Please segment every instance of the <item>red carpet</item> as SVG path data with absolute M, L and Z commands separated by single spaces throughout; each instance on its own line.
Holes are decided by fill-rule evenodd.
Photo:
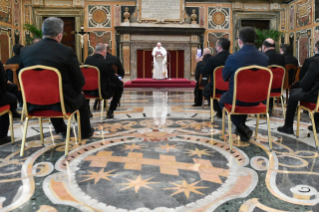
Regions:
M 168 80 L 170 79 L 163 80 L 143 79 L 139 79 L 139 78 L 132 81 L 129 81 L 125 83 L 125 87 L 128 88 L 140 88 L 144 87 L 157 88 L 164 88 L 166 87 L 177 88 L 181 87 L 186 88 L 190 87 L 193 88 L 195 87 L 196 83 L 195 81 L 191 81 L 187 79 L 183 78 L 178 79 L 174 79 Z

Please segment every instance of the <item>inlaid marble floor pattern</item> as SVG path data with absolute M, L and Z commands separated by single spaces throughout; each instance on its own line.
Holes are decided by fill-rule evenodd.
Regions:
M 319 160 L 312 132 L 306 131 L 310 121 L 307 114 L 303 113 L 302 118 L 300 138 L 277 132 L 276 127 L 283 125 L 281 107 L 276 107 L 271 122 L 271 137 L 273 144 L 273 151 L 269 151 L 266 119 L 260 119 L 257 140 L 252 139 L 248 142 L 241 142 L 233 132 L 229 133 L 227 125 L 225 139 L 221 137 L 222 120 L 215 117 L 213 125 L 210 121 L 209 107 L 192 107 L 194 97 L 192 89 L 134 89 L 125 91 L 114 119 L 105 119 L 100 123 L 100 111 L 92 111 L 94 115 L 91 121 L 95 131 L 93 138 L 82 140 L 81 146 L 77 141 L 76 132 L 76 124 L 71 124 L 75 137 L 71 137 L 69 157 L 64 158 L 65 141 L 60 135 L 56 135 L 48 120 L 44 120 L 45 145 L 41 145 L 37 120 L 30 120 L 25 156 L 19 156 L 23 126 L 15 119 L 15 144 L 2 145 L 0 149 L 0 211 L 35 212 L 99 211 L 116 212 L 134 211 L 139 212 L 155 211 L 160 212 L 171 212 L 238 211 L 242 212 L 285 211 L 319 211 Z M 247 125 L 254 130 L 256 123 L 255 117 L 250 115 Z M 230 151 L 228 140 L 229 135 L 234 138 L 234 150 Z

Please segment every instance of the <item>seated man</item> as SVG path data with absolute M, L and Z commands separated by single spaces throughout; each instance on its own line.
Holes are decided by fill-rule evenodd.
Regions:
M 14 56 L 7 60 L 6 65 L 13 64 L 19 64 L 20 62 L 20 50 L 25 46 L 18 44 L 17 44 L 13 46 L 13 52 L 15 56 Z M 7 70 L 8 81 L 9 80 L 12 84 L 13 82 L 13 74 L 12 70 L 8 69 L 10 70 Z
M 314 47 L 314 56 L 306 59 L 305 60 L 300 71 L 299 76 L 300 82 L 302 79 L 306 74 L 309 69 L 310 65 L 313 61 L 318 59 L 319 57 L 319 41 L 317 41 Z
M 1 107 L 8 104 L 10 105 L 10 109 L 13 115 L 16 116 L 17 112 L 16 113 L 17 104 L 17 100 L 15 96 L 7 91 L 6 88 L 7 84 L 7 80 L 5 75 L 5 71 L 2 63 L 0 60 L 0 107 Z M 10 115 L 7 114 L 0 116 L 0 145 L 7 143 L 11 141 L 11 137 L 7 137 L 8 132 L 9 122 L 9 116 Z
M 200 57 L 196 56 L 197 66 L 196 64 L 195 75 L 196 85 L 194 91 L 194 97 L 195 95 L 194 101 L 194 105 L 192 106 L 202 106 L 202 102 L 203 98 L 202 97 L 202 90 L 199 89 L 199 84 L 200 72 L 199 67 L 204 66 L 209 58 L 213 55 L 211 55 L 211 51 L 209 48 L 205 48 L 203 51 L 203 53 L 202 57 Z
M 289 53 L 290 51 L 290 45 L 286 44 L 282 44 L 280 48 L 280 54 L 282 54 L 285 58 L 285 65 L 294 65 L 298 68 L 299 63 L 298 62 L 298 61 L 293 55 Z M 295 77 L 294 75 L 297 70 L 293 70 L 294 69 L 290 70 L 285 70 L 288 71 L 288 80 L 290 86 L 293 82 L 293 80 Z
M 232 55 L 230 55 L 226 61 L 225 66 L 222 73 L 224 81 L 229 81 L 229 91 L 223 94 L 219 102 L 221 109 L 223 109 L 225 103 L 232 104 L 233 99 L 234 87 L 234 77 L 235 73 L 238 69 L 246 66 L 255 65 L 266 67 L 268 66 L 268 57 L 264 54 L 257 50 L 254 44 L 256 36 L 256 33 L 254 29 L 250 27 L 244 27 L 239 30 L 239 34 L 238 45 L 241 49 L 237 52 Z M 252 137 L 252 132 L 245 124 L 247 119 L 247 115 L 231 115 L 232 122 L 236 127 L 235 133 L 241 137 L 241 141 L 247 141 Z M 260 104 L 259 102 L 253 103 L 237 102 L 236 105 L 243 106 L 252 106 Z
M 90 138 L 93 134 L 94 130 L 91 126 L 89 115 L 89 108 L 82 92 L 82 88 L 85 84 L 85 80 L 79 65 L 78 59 L 74 51 L 69 47 L 60 44 L 63 37 L 64 22 L 60 19 L 55 17 L 48 17 L 43 23 L 42 29 L 43 39 L 35 44 L 25 47 L 21 51 L 20 58 L 20 68 L 31 67 L 29 66 L 40 65 L 49 66 L 57 69 L 61 73 L 64 99 L 66 111 L 69 112 L 73 112 L 78 109 L 80 113 L 81 128 L 82 138 Z M 67 128 L 63 118 L 52 118 L 51 121 L 57 134 L 60 133 L 65 137 Z M 30 113 L 33 110 L 52 110 L 61 111 L 60 104 L 56 104 L 48 106 L 33 105 L 31 104 L 27 106 Z
M 269 59 L 268 64 L 268 66 L 275 65 L 281 66 L 285 68 L 285 58 L 283 55 L 276 53 L 275 48 L 275 41 L 272 39 L 269 38 L 265 40 L 262 45 L 262 50 Z M 272 116 L 273 102 L 273 98 L 270 98 L 269 104 L 269 108 L 268 110 L 269 116 Z M 277 89 L 272 89 L 271 92 L 281 92 L 281 88 Z
M 86 65 L 91 65 L 96 67 L 99 68 L 100 72 L 101 88 L 102 96 L 104 99 L 108 99 L 112 97 L 113 97 L 109 110 L 107 113 L 107 117 L 110 118 L 114 118 L 114 111 L 115 111 L 120 100 L 123 92 L 123 84 L 122 80 L 120 80 L 118 75 L 115 72 L 113 68 L 111 63 L 104 59 L 106 57 L 107 51 L 107 45 L 102 43 L 98 43 L 96 47 L 96 54 L 87 58 L 85 62 Z M 94 96 L 98 96 L 97 90 L 95 91 L 91 91 L 94 93 L 87 93 Z
M 107 54 L 105 58 L 105 60 L 111 64 L 112 65 L 113 65 L 117 66 L 118 70 L 117 69 L 117 73 L 122 79 L 123 77 L 124 79 L 125 71 L 121 62 L 119 58 L 117 57 L 112 55 L 111 53 L 111 49 L 108 44 L 104 44 L 107 46 Z
M 292 134 L 294 133 L 293 128 L 294 118 L 299 101 L 304 101 L 313 103 L 317 102 L 318 93 L 319 89 L 319 69 L 318 71 L 319 63 L 319 58 L 316 58 L 310 65 L 306 73 L 302 79 L 299 84 L 300 87 L 292 89 L 289 97 L 288 102 L 286 113 L 286 117 L 285 121 L 284 126 L 278 127 L 278 131 L 283 133 Z M 315 113 L 314 117 L 316 128 L 317 130 L 319 126 L 319 114 Z M 312 125 L 308 129 L 312 130 Z
M 214 82 L 214 76 L 213 72 L 218 66 L 222 66 L 226 64 L 225 63 L 229 55 L 230 42 L 227 38 L 221 37 L 216 43 L 216 50 L 217 54 L 209 59 L 206 64 L 207 65 L 199 67 L 201 75 L 202 74 L 209 74 L 211 75 L 210 80 L 210 84 L 206 85 L 203 91 L 203 94 L 208 101 L 210 100 L 210 96 L 213 94 Z M 214 100 L 214 109 L 217 113 L 216 116 L 220 118 L 222 117 L 222 111 L 219 105 L 217 100 Z M 223 91 L 221 91 L 217 90 L 217 93 L 222 94 L 223 94 Z

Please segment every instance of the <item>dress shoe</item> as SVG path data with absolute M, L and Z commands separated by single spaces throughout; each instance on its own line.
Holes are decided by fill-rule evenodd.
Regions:
M 113 110 L 109 110 L 107 113 L 107 118 L 114 118 L 114 111 Z
M 203 106 L 198 104 L 193 104 L 192 107 L 196 107 Z
M 236 128 L 234 133 L 238 136 L 239 136 L 241 141 L 243 141 L 248 142 L 249 140 L 245 135 L 239 132 L 237 128 Z
M 279 127 L 277 129 L 278 131 L 283 133 L 290 134 L 294 134 L 293 128 L 292 127 L 288 127 L 284 125 L 285 126 Z
M 94 133 L 94 128 L 91 128 L 90 132 L 84 135 L 82 135 L 82 139 L 86 139 L 92 137 Z
M 309 127 L 308 125 L 308 130 L 311 131 L 313 131 L 313 126 L 311 124 Z M 319 127 L 316 123 L 316 131 L 318 134 L 319 130 Z
M 253 133 L 252 130 L 248 129 L 250 128 L 244 125 L 245 124 L 241 124 L 236 128 L 235 133 L 237 132 L 237 133 L 241 138 L 242 141 L 249 141 Z
M 10 136 L 6 136 L 2 138 L 0 138 L 0 145 L 7 144 L 5 143 L 10 143 L 11 141 L 11 137 Z

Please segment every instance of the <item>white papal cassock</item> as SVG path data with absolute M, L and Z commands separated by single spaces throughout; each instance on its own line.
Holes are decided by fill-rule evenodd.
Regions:
M 164 79 L 168 78 L 167 67 L 167 52 L 164 47 L 157 48 L 159 47 L 155 47 L 152 53 L 154 65 L 153 72 L 153 79 Z M 163 55 L 157 55 L 157 53 L 161 53 Z

